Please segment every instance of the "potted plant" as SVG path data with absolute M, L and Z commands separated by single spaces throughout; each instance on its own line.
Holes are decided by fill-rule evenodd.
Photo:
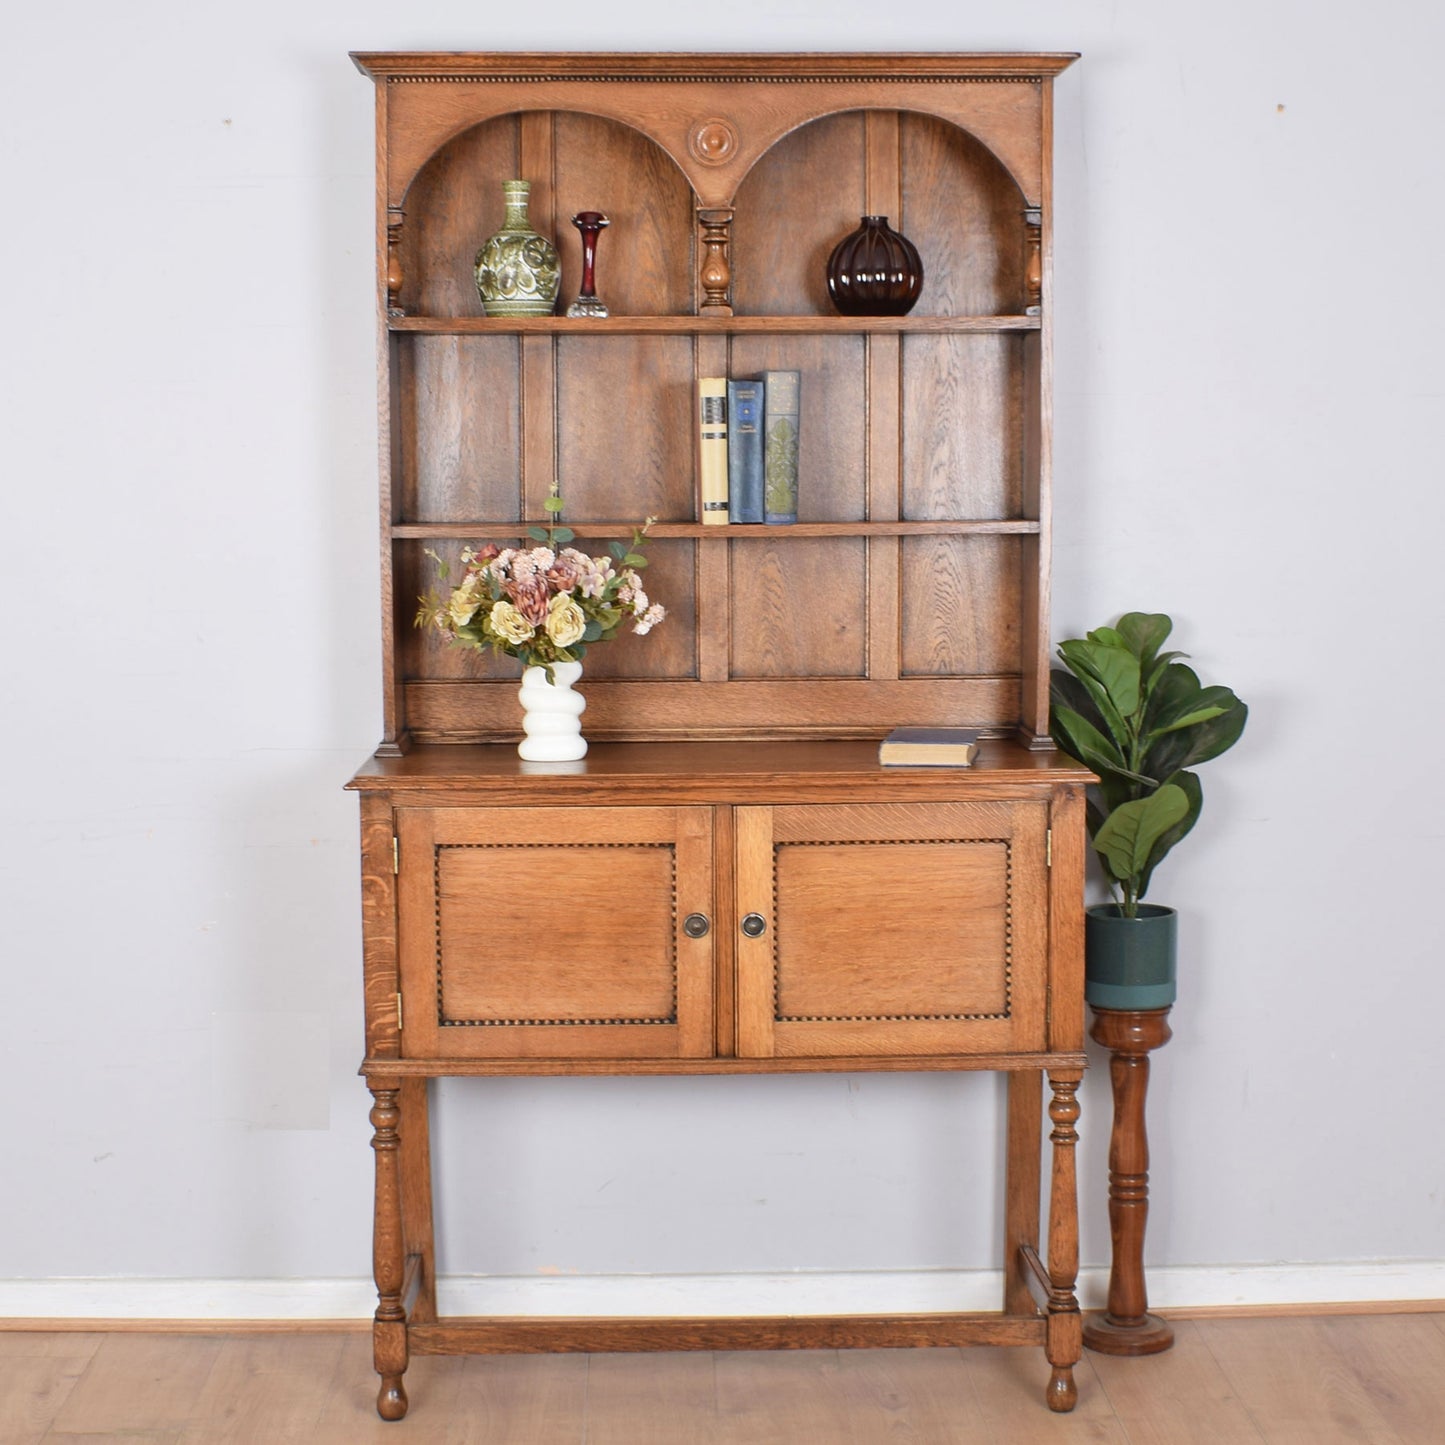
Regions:
M 1142 902 L 1158 864 L 1193 827 L 1201 812 L 1202 788 L 1194 767 L 1223 753 L 1239 739 L 1247 719 L 1247 707 L 1225 686 L 1204 686 L 1179 652 L 1162 650 L 1174 626 L 1167 615 L 1130 612 L 1113 625 L 1061 643 L 1057 652 L 1065 667 L 1051 673 L 1051 733 L 1059 746 L 1092 768 L 1101 780 L 1089 789 L 1086 826 L 1117 901 L 1086 910 L 1086 997 L 1092 1006 L 1124 1010 L 1166 1009 L 1175 999 L 1175 910 Z

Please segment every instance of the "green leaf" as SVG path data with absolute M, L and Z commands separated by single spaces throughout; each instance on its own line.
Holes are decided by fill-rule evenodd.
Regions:
M 1237 742 L 1247 719 L 1247 707 L 1226 687 L 1203 688 L 1190 668 L 1173 663 L 1146 714 L 1147 741 L 1145 770 L 1161 780 L 1174 771 L 1196 765 L 1219 755 Z M 1193 714 L 1199 714 L 1187 726 L 1183 724 Z
M 1216 706 L 1205 706 L 1187 714 L 1163 727 L 1151 731 L 1148 735 L 1149 739 L 1194 726 L 1222 715 L 1226 709 Z
M 1134 729 L 1127 720 L 1137 711 L 1139 703 L 1140 670 L 1138 660 L 1125 648 L 1077 639 L 1059 644 L 1059 653 L 1069 668 L 1089 691 L 1109 731 L 1118 743 L 1121 754 L 1128 754 L 1134 738 Z
M 1088 719 L 1066 705 L 1056 702 L 1051 710 L 1051 730 L 1055 743 L 1080 760 L 1096 765 L 1095 758 L 1107 758 L 1112 766 L 1123 766 L 1123 760 L 1115 744 Z
M 1180 664 L 1174 664 L 1166 673 L 1167 690 L 1150 707 L 1146 720 L 1146 729 L 1151 732 L 1172 731 L 1184 719 L 1203 712 L 1218 716 L 1238 701 L 1228 688 L 1218 686 L 1206 688 L 1198 685 L 1198 680 L 1190 669 Z
M 1066 706 L 1087 719 L 1095 726 L 1102 730 L 1106 725 L 1089 691 L 1077 677 L 1069 671 L 1055 667 L 1050 672 L 1050 688 L 1051 704 L 1055 707 Z
M 1198 707 L 1204 690 L 1196 674 L 1184 662 L 1172 661 L 1158 675 L 1150 691 L 1141 726 L 1145 732 L 1158 728 L 1177 717 L 1183 716 Z
M 1188 811 L 1182 820 L 1171 827 L 1159 837 L 1151 851 L 1147 865 L 1141 875 L 1136 897 L 1142 898 L 1146 893 L 1154 870 L 1173 847 L 1193 829 L 1202 808 L 1202 789 L 1198 776 L 1190 772 L 1175 772 L 1166 781 L 1166 785 L 1178 786 L 1185 794 L 1188 801 Z
M 1147 669 L 1172 630 L 1172 619 L 1164 614 L 1149 614 L 1138 612 L 1131 612 L 1121 617 L 1114 628 L 1125 645 L 1140 662 L 1142 667 Z
M 639 553 L 629 552 L 622 559 L 626 564 L 636 569 L 645 568 L 648 564 L 646 557 Z
M 545 543 L 549 540 L 547 531 L 540 527 L 535 526 L 527 527 L 527 535 L 533 539 Z
M 1102 856 L 1110 874 L 1121 882 L 1137 879 L 1150 865 L 1151 854 L 1162 836 L 1184 819 L 1189 810 L 1189 800 L 1183 788 L 1175 784 L 1165 784 L 1148 797 L 1129 802 L 1116 809 L 1098 830 L 1093 846 Z
M 575 536 L 575 532 L 571 529 L 566 527 L 555 527 L 552 532 L 552 539 L 556 544 L 564 545 L 574 540 Z
M 1217 718 L 1196 727 L 1186 734 L 1179 735 L 1187 739 L 1189 746 L 1178 767 L 1191 767 L 1210 760 L 1232 747 L 1242 734 L 1248 718 L 1248 707 L 1236 698 L 1234 705 Z
M 1188 656 L 1180 651 L 1173 650 L 1160 653 L 1146 664 L 1141 664 L 1144 669 L 1144 684 L 1146 696 L 1152 693 L 1158 681 L 1168 666 L 1176 660 Z
M 545 510 L 550 513 L 557 514 L 562 512 L 564 508 L 564 503 L 562 498 L 556 495 L 552 495 L 545 499 L 543 505 Z
M 613 541 L 609 543 L 609 552 L 616 560 L 621 560 L 626 553 L 627 549 L 624 544 L 619 541 Z
M 1064 736 L 1055 739 L 1082 762 L 1143 785 L 1152 787 L 1154 780 L 1128 769 L 1112 742 L 1084 718 L 1066 708 L 1056 708 L 1054 714 L 1055 726 Z

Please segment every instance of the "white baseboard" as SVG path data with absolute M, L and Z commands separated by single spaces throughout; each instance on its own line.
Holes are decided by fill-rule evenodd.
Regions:
M 1003 1283 L 999 1271 L 807 1272 L 763 1274 L 488 1277 L 445 1277 L 439 1284 L 439 1305 L 445 1314 L 624 1316 L 846 1314 L 998 1309 Z M 56 1278 L 0 1281 L 0 1319 L 235 1320 L 358 1320 L 370 1317 L 376 1303 L 369 1279 L 269 1279 Z M 1150 1306 L 1159 1310 L 1426 1301 L 1445 1299 L 1445 1259 L 1253 1266 L 1161 1267 L 1146 1271 Z M 1104 1304 L 1108 1271 L 1092 1267 L 1080 1273 L 1079 1296 L 1084 1309 Z

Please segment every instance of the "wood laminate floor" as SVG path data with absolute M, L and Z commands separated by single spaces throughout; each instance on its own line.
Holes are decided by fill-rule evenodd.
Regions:
M 1171 1353 L 1133 1361 L 1086 1354 L 1078 1370 L 1079 1404 L 1072 1416 L 1050 1416 L 1041 1399 L 1048 1366 L 1033 1348 L 419 1358 L 408 1372 L 412 1408 L 406 1421 L 386 1425 L 374 1415 L 369 1335 L 359 1330 L 188 1334 L 136 1332 L 0 1332 L 0 1445 L 184 1445 L 238 1441 L 250 1445 L 646 1445 L 1031 1445 L 1035 1442 L 1102 1442 L 1129 1445 L 1445 1445 L 1445 1314 L 1415 1313 L 1182 1321 Z

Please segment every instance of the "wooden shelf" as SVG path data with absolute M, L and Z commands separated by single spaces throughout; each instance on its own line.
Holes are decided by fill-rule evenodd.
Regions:
M 601 319 L 543 316 L 512 318 L 407 316 L 390 316 L 386 322 L 391 332 L 442 335 L 628 335 L 651 334 L 666 335 L 833 334 L 851 337 L 860 334 L 989 334 L 1040 331 L 1040 316 L 1018 315 L 954 317 L 866 317 L 781 315 L 717 317 L 685 316 L 617 316 Z
M 977 535 L 1038 535 L 1041 529 L 1037 520 L 998 520 L 807 522 L 784 525 L 656 523 L 648 531 L 649 540 L 686 538 L 715 540 L 892 536 Z M 465 540 L 522 536 L 530 526 L 546 527 L 546 523 L 508 522 L 494 520 L 469 522 L 404 522 L 391 525 L 392 539 L 456 538 Z M 565 522 L 578 537 L 632 538 L 634 524 Z

